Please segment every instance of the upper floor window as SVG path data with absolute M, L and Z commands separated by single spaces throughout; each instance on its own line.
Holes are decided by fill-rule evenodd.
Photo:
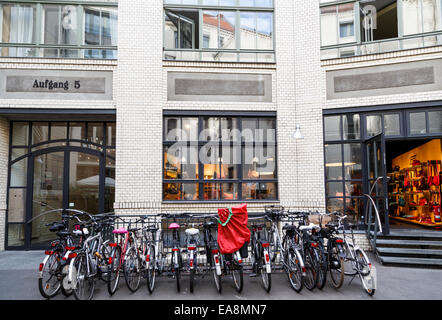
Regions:
M 321 18 L 321 35 L 322 57 L 324 59 L 379 53 L 433 46 L 442 44 L 442 0 L 374 0 L 369 2 L 355 1 L 320 0 Z
M 33 57 L 56 58 L 83 58 L 106 59 L 116 59 L 117 43 L 117 7 L 116 2 L 107 4 L 103 6 L 89 6 L 87 1 L 78 1 L 79 4 L 61 4 L 49 1 L 44 3 L 34 2 L 7 4 L 0 4 L 1 52 L 1 57 Z
M 274 62 L 273 1 L 269 0 L 164 0 L 164 60 L 173 60 L 249 62 Z

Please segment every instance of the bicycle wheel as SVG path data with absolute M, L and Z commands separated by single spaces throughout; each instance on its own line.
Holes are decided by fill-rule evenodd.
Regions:
M 123 266 L 123 270 L 125 279 L 127 286 L 131 292 L 135 292 L 139 287 L 141 280 L 140 263 L 140 259 L 136 249 L 132 244 L 129 248 L 126 254 L 125 260 Z
M 287 268 L 286 270 L 291 287 L 298 293 L 303 289 L 302 266 L 297 254 L 296 253 L 293 249 L 289 249 L 286 255 L 285 262 Z
M 319 260 L 319 268 L 317 286 L 318 289 L 323 289 L 325 285 L 327 276 L 327 271 L 328 267 L 327 266 L 326 254 L 324 248 L 320 243 L 317 251 Z
M 330 271 L 330 276 L 334 287 L 339 289 L 342 285 L 344 281 L 345 270 L 344 265 L 344 260 L 341 256 L 339 258 L 338 249 L 335 245 L 332 245 L 332 247 L 329 253 L 328 252 L 329 258 L 328 256 L 329 261 L 328 263 Z
M 108 273 L 107 271 L 108 278 L 107 285 L 109 294 L 112 295 L 116 292 L 118 285 L 120 276 L 121 266 L 121 248 L 120 246 L 116 246 L 111 255 L 108 268 Z
M 172 273 L 176 280 L 176 284 L 177 292 L 180 292 L 180 277 L 181 259 L 181 255 L 179 251 L 174 251 L 173 253 L 174 257 L 172 259 Z
M 233 265 L 231 270 L 232 274 L 233 281 L 235 290 L 240 294 L 243 288 L 243 267 L 240 265 Z
M 146 279 L 147 281 L 147 286 L 149 293 L 153 293 L 155 287 L 156 269 L 155 271 L 156 265 L 155 247 L 153 245 L 150 247 L 149 254 L 149 266 L 146 271 L 147 271 Z
M 68 297 L 72 295 L 73 294 L 73 290 L 72 289 L 66 290 L 62 285 L 61 290 L 62 294 L 66 297 Z
M 213 262 L 213 267 L 212 265 L 214 279 L 215 285 L 216 288 L 218 293 L 221 293 L 222 289 L 221 279 L 221 275 L 219 275 L 217 274 L 215 258 L 216 257 L 212 256 Z
M 264 289 L 267 291 L 265 292 L 270 292 L 271 288 L 271 273 L 268 273 L 265 266 L 266 263 L 264 255 L 262 255 L 262 256 L 260 259 L 260 263 L 261 275 L 263 283 Z
M 43 264 L 41 271 L 42 275 L 38 280 L 38 285 L 40 293 L 43 297 L 49 299 L 55 296 L 59 291 L 61 287 L 61 282 L 59 281 L 57 273 L 59 268 L 59 262 L 61 258 L 58 253 L 53 253 L 55 254 L 49 256 Z
M 276 235 L 274 234 L 273 233 L 270 237 L 269 244 L 269 254 L 271 262 L 273 263 L 276 261 L 277 253 L 279 246 L 278 240 Z
M 376 278 L 372 271 L 371 273 L 370 263 L 361 249 L 357 249 L 355 252 L 358 265 L 359 275 L 361 279 L 362 284 L 366 293 L 370 296 L 373 296 L 375 292 L 376 282 L 375 284 Z
M 317 273 L 316 264 L 311 252 L 307 247 L 305 251 L 304 261 L 306 273 L 305 277 L 303 277 L 303 281 L 304 285 L 308 290 L 312 290 L 316 287 L 317 279 Z
M 180 272 L 179 268 L 176 268 L 174 272 L 174 275 L 176 280 L 177 292 L 180 292 Z
M 94 278 L 90 276 L 89 272 L 91 265 L 88 269 L 88 260 L 85 252 L 80 252 L 77 256 L 74 265 L 77 271 L 76 286 L 73 290 L 74 297 L 78 300 L 91 300 L 94 292 L 95 287 L 95 283 Z
M 190 274 L 189 278 L 190 282 L 189 287 L 190 292 L 193 293 L 194 291 L 195 274 L 195 269 L 191 270 L 190 269 Z

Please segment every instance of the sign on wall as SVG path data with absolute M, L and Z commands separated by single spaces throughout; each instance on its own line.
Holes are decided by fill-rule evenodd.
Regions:
M 76 71 L 54 70 L 34 70 L 0 69 L 0 99 L 44 99 L 89 100 L 112 100 L 113 80 L 113 72 L 103 71 Z

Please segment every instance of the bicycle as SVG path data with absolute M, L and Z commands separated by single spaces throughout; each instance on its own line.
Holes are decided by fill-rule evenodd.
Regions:
M 281 239 L 278 227 L 279 222 L 281 222 L 283 218 L 289 216 L 282 206 L 265 206 L 266 218 L 271 223 L 270 232 L 270 260 L 275 264 L 278 253 L 281 256 L 280 261 L 288 277 L 289 283 L 294 290 L 299 293 L 303 288 L 303 284 L 302 277 L 305 276 L 306 271 L 302 257 L 297 245 L 294 240 L 295 238 L 296 226 L 287 223 L 282 228 L 285 232 L 282 242 Z
M 217 228 L 217 224 L 214 220 L 216 219 L 216 215 L 190 215 L 191 218 L 204 219 L 204 222 L 198 225 L 203 228 L 204 253 L 206 258 L 206 263 L 201 272 L 203 275 L 207 272 L 212 272 L 215 285 L 217 292 L 221 294 L 222 288 L 222 284 L 221 280 L 222 274 L 221 261 L 222 257 L 219 252 L 219 249 L 216 237 L 217 236 L 213 237 L 212 230 Z
M 76 236 L 81 237 L 80 241 L 81 245 L 77 246 L 72 254 L 72 258 L 70 263 L 67 283 L 73 291 L 74 297 L 78 300 L 91 300 L 95 290 L 96 279 L 106 281 L 108 269 L 108 261 L 110 254 L 109 240 L 104 240 L 102 232 L 105 222 L 113 218 L 107 214 L 93 216 L 83 211 L 80 215 L 86 215 L 91 221 L 82 221 L 78 219 L 79 223 L 74 226 L 73 232 Z M 89 233 L 91 228 L 92 234 Z
M 355 244 L 353 228 L 357 226 L 350 226 L 348 223 L 347 216 L 345 215 L 339 218 L 343 223 L 339 226 L 343 231 L 343 240 L 345 247 L 345 255 L 344 262 L 348 266 L 349 264 L 351 268 L 348 272 L 346 267 L 343 273 L 347 276 L 352 276 L 351 283 L 356 276 L 359 276 L 363 287 L 365 291 L 369 296 L 373 296 L 376 290 L 377 281 L 376 276 L 376 268 L 371 263 L 363 249 Z M 350 230 L 351 235 L 351 239 L 348 239 L 346 230 Z
M 346 254 L 344 247 L 344 240 L 338 236 L 339 229 L 341 229 L 341 217 L 339 217 L 339 213 L 335 212 L 327 215 L 334 215 L 338 218 L 338 222 L 328 222 L 322 230 L 321 233 L 321 237 L 327 240 L 326 253 L 327 268 L 330 274 L 331 279 L 334 287 L 339 288 L 343 285 L 345 272 L 345 268 L 344 261 Z
M 217 228 L 217 223 L 213 221 L 207 221 L 203 223 L 203 232 L 205 248 L 206 258 L 206 264 L 208 261 L 209 266 L 212 271 L 216 289 L 220 294 L 222 290 L 222 284 L 221 280 L 222 272 L 221 267 L 222 263 L 218 245 L 217 240 L 212 234 L 211 230 Z M 214 215 L 209 217 L 214 218 Z
M 194 290 L 195 278 L 198 268 L 198 248 L 200 240 L 200 233 L 199 229 L 193 227 L 196 225 L 192 223 L 190 228 L 185 229 L 186 241 L 187 246 L 188 262 L 188 267 L 190 275 L 189 278 L 189 289 L 192 294 Z M 186 223 L 185 226 L 189 226 Z
M 316 229 L 316 226 L 308 224 L 308 220 L 307 218 L 309 214 L 305 212 L 290 212 L 291 216 L 298 222 L 298 226 L 292 227 L 294 234 L 294 240 L 301 254 L 304 264 L 305 274 L 302 278 L 303 284 L 308 290 L 312 290 L 317 287 L 319 268 L 319 256 L 316 249 L 315 245 L 312 240 L 311 233 L 312 235 L 312 230 Z
M 111 296 L 117 291 L 121 271 L 123 271 L 124 276 L 127 287 L 132 292 L 134 292 L 138 289 L 141 282 L 141 258 L 139 241 L 141 243 L 141 237 L 137 232 L 142 228 L 131 228 L 131 225 L 145 220 L 141 218 L 135 221 L 130 221 L 127 228 L 121 227 L 113 230 L 112 233 L 117 237 L 117 241 L 108 245 L 113 248 L 109 260 L 108 283 L 108 291 Z M 123 219 L 118 217 L 123 223 L 127 223 Z
M 164 214 L 160 215 L 169 219 L 173 219 L 173 222 L 169 224 L 168 229 L 172 233 L 171 252 L 171 258 L 169 268 L 169 273 L 176 279 L 176 284 L 177 292 L 180 292 L 181 288 L 180 280 L 181 276 L 181 271 L 183 266 L 182 257 L 182 252 L 181 245 L 179 229 L 182 227 L 175 221 L 179 217 L 184 217 L 184 215 L 178 215 Z
M 251 249 L 251 256 L 253 272 L 250 276 L 256 276 L 260 272 L 263 283 L 264 288 L 266 292 L 270 292 L 271 288 L 271 265 L 269 251 L 270 244 L 268 240 L 268 237 L 265 223 L 261 224 L 252 224 L 251 229 Z M 255 217 L 253 218 L 249 218 L 249 220 L 261 219 L 264 217 Z
M 62 211 L 62 220 L 46 224 L 51 232 L 55 232 L 59 239 L 52 241 L 48 250 L 45 250 L 45 257 L 39 267 L 38 285 L 40 293 L 43 297 L 49 299 L 54 297 L 60 290 L 64 296 L 69 297 L 72 293 L 72 289 L 70 289 L 65 280 L 68 273 L 68 266 L 72 257 L 71 252 L 74 246 L 74 242 L 71 234 L 68 229 L 69 216 L 64 214 L 65 210 L 63 209 L 55 209 L 44 212 L 47 214 L 55 212 Z
M 157 271 L 160 275 L 163 271 L 165 262 L 165 258 L 163 254 L 163 244 L 162 233 L 159 227 L 157 226 L 155 220 L 155 223 L 143 228 L 144 247 L 146 251 L 145 257 L 145 261 L 146 279 L 148 292 L 152 294 L 155 288 L 155 281 Z

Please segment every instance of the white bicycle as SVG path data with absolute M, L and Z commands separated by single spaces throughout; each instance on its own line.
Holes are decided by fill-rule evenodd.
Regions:
M 339 217 L 339 224 L 343 233 L 344 243 L 344 247 L 346 251 L 346 255 L 344 261 L 344 275 L 353 277 L 351 281 L 358 275 L 364 289 L 368 295 L 373 296 L 377 287 L 377 280 L 376 269 L 374 265 L 372 265 L 368 257 L 362 248 L 361 248 L 355 243 L 353 227 L 348 224 L 347 217 L 346 215 Z M 348 230 L 350 230 L 351 238 L 348 237 Z

